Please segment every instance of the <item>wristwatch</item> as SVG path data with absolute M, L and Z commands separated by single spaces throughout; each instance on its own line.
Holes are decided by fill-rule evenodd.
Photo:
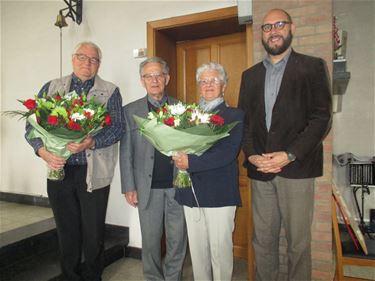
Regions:
M 287 155 L 289 161 L 292 162 L 296 160 L 296 156 L 292 153 L 288 151 L 286 151 Z

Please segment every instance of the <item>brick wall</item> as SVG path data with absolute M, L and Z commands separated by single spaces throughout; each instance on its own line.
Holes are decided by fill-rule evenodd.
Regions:
M 282 1 L 253 0 L 253 18 L 254 22 L 253 26 L 254 38 L 254 63 L 259 62 L 265 55 L 263 47 L 261 43 L 261 31 L 260 26 L 264 15 L 272 8 L 281 8 L 286 10 L 291 16 L 296 26 L 296 31 L 292 45 L 296 51 L 310 55 L 321 57 L 326 60 L 329 71 L 332 75 L 332 0 L 304 0 Z M 315 193 L 315 202 L 314 219 L 312 229 L 313 280 L 332 280 L 334 273 L 332 250 L 331 215 L 331 190 L 332 168 L 332 136 L 331 134 L 325 139 L 324 146 L 324 177 L 318 178 Z M 286 240 L 282 233 L 280 241 L 280 267 L 281 277 L 285 277 L 287 271 Z

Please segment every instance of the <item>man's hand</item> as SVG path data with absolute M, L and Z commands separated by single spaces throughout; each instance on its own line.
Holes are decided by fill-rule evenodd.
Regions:
M 283 167 L 289 164 L 290 162 L 288 159 L 287 153 L 284 151 L 278 151 L 280 152 L 265 153 L 267 154 L 257 155 L 253 155 L 248 158 L 249 162 L 256 166 L 258 171 L 265 173 L 277 173 L 281 171 Z
M 130 191 L 125 193 L 125 197 L 128 203 L 129 204 L 134 207 L 137 207 L 138 201 L 137 191 Z
M 87 136 L 86 138 L 79 143 L 70 143 L 67 145 L 67 149 L 74 154 L 78 153 L 87 149 L 91 148 L 95 146 L 95 141 L 91 136 Z
M 52 170 L 58 170 L 63 168 L 65 164 L 66 161 L 63 158 L 56 155 L 48 151 L 45 147 L 40 147 L 37 152 L 40 157 L 45 161 Z

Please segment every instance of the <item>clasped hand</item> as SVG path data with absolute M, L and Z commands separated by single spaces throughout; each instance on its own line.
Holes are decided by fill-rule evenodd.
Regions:
M 66 162 L 67 161 L 63 158 L 49 151 L 44 147 L 41 147 L 38 151 L 38 155 L 43 159 L 52 170 L 57 170 L 63 168 Z M 67 149 L 74 154 L 85 150 L 94 146 L 95 145 L 95 141 L 91 136 L 87 136 L 82 142 L 78 143 L 71 143 L 67 144 Z
M 278 151 L 280 152 L 265 153 L 267 154 L 249 156 L 248 161 L 257 167 L 257 171 L 265 173 L 277 173 L 281 172 L 282 168 L 290 163 L 288 159 L 287 153 L 284 151 Z
M 95 145 L 95 141 L 94 140 L 91 136 L 87 136 L 84 140 L 79 143 L 76 143 L 72 142 L 68 144 L 67 145 L 67 149 L 74 154 L 81 152 L 87 149 L 91 148 Z

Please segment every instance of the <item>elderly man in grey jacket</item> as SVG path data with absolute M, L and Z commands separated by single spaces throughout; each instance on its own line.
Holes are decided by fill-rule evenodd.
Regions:
M 181 280 L 181 273 L 186 250 L 186 230 L 183 209 L 174 199 L 175 191 L 172 184 L 174 168 L 172 159 L 160 153 L 144 138 L 140 134 L 132 115 L 136 115 L 145 118 L 150 111 L 155 111 L 166 103 L 173 104 L 177 102 L 174 98 L 166 95 L 165 88 L 170 79 L 168 65 L 160 58 L 155 57 L 144 60 L 140 65 L 141 83 L 147 92 L 146 96 L 125 106 L 124 109 L 126 126 L 125 133 L 120 142 L 120 163 L 122 191 L 128 203 L 134 207 L 138 206 L 142 237 L 142 257 L 145 280 Z M 163 267 L 161 260 L 161 239 L 165 228 L 166 240 L 166 254 Z

